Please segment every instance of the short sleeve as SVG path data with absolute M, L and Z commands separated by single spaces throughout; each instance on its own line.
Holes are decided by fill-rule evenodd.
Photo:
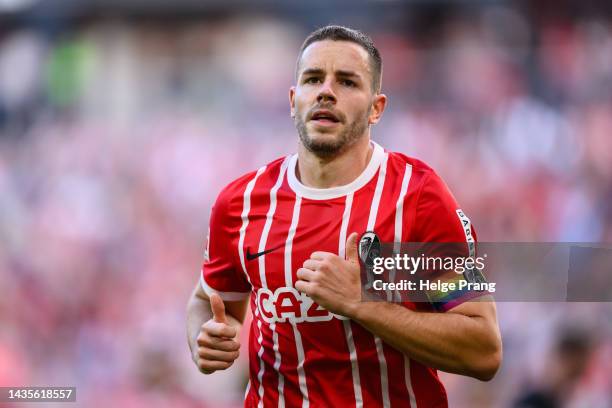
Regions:
M 446 259 L 459 257 L 466 258 L 475 258 L 477 238 L 475 230 L 470 220 L 457 203 L 454 197 L 445 183 L 438 175 L 433 172 L 425 177 L 417 202 L 414 228 L 411 238 L 411 242 L 426 243 L 428 256 L 442 256 Z M 436 291 L 426 292 L 427 297 L 435 309 L 445 311 L 469 300 L 483 295 L 483 293 L 464 289 L 458 289 L 454 291 L 441 292 Z M 472 281 L 475 274 L 482 278 L 481 272 L 473 269 L 467 270 L 460 274 L 453 271 L 429 275 L 428 279 L 439 279 L 449 282 L 457 283 L 462 280 Z
M 476 234 L 470 220 L 459 207 L 454 197 L 442 179 L 436 173 L 430 173 L 425 179 L 419 195 L 416 211 L 414 234 L 412 240 L 416 242 L 447 243 L 457 243 L 461 242 L 476 243 Z
M 223 300 L 230 301 L 242 300 L 250 295 L 251 286 L 240 264 L 237 253 L 240 224 L 240 218 L 238 214 L 231 214 L 227 199 L 221 193 L 211 211 L 209 226 L 204 254 L 204 258 L 200 278 L 202 289 L 209 295 L 214 292 L 219 294 Z

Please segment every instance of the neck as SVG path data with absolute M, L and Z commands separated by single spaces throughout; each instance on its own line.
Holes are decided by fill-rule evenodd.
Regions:
M 296 175 L 300 182 L 306 186 L 314 188 L 328 188 L 346 185 L 355 180 L 366 168 L 373 153 L 373 149 L 370 144 L 370 138 L 367 136 L 362 138 L 340 153 L 332 157 L 320 157 L 305 148 L 302 143 L 299 143 L 298 154 L 298 164 L 296 170 Z

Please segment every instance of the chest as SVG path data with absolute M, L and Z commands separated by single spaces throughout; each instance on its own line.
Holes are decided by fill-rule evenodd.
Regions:
M 245 267 L 254 290 L 262 288 L 274 291 L 280 288 L 292 288 L 296 280 L 296 272 L 311 255 L 315 251 L 323 251 L 338 254 L 342 253 L 347 236 L 354 232 L 361 234 L 369 229 L 375 229 L 380 238 L 393 240 L 393 222 L 395 218 L 395 206 L 379 205 L 373 210 L 371 200 L 357 196 L 348 198 L 344 197 L 331 201 L 308 200 L 294 197 L 280 197 L 272 208 L 262 206 L 253 208 L 249 215 L 248 224 L 239 245 L 243 251 Z

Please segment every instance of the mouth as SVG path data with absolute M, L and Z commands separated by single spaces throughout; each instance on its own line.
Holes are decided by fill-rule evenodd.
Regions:
M 311 116 L 310 120 L 315 122 L 319 124 L 326 125 L 335 124 L 340 122 L 339 118 L 332 112 L 328 110 L 316 110 Z

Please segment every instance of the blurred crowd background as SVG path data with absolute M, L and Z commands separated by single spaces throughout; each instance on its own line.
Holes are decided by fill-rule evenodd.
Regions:
M 383 121 L 372 129 L 373 138 L 387 148 L 425 160 L 442 175 L 477 228 L 481 241 L 612 242 L 612 3 L 605 1 L 394 1 L 220 2 L 0 0 L 0 385 L 76 385 L 79 407 L 239 407 L 246 382 L 246 349 L 236 367 L 212 376 L 202 376 L 190 360 L 184 329 L 186 299 L 197 282 L 211 203 L 224 185 L 245 172 L 295 150 L 297 135 L 289 116 L 288 99 L 298 48 L 308 32 L 327 23 L 347 24 L 371 34 L 382 53 L 384 64 L 383 90 L 391 100 Z M 612 407 L 612 305 L 608 303 L 499 303 L 498 308 L 505 349 L 503 368 L 490 384 L 443 373 L 452 407 L 538 407 L 556 397 L 565 407 Z

